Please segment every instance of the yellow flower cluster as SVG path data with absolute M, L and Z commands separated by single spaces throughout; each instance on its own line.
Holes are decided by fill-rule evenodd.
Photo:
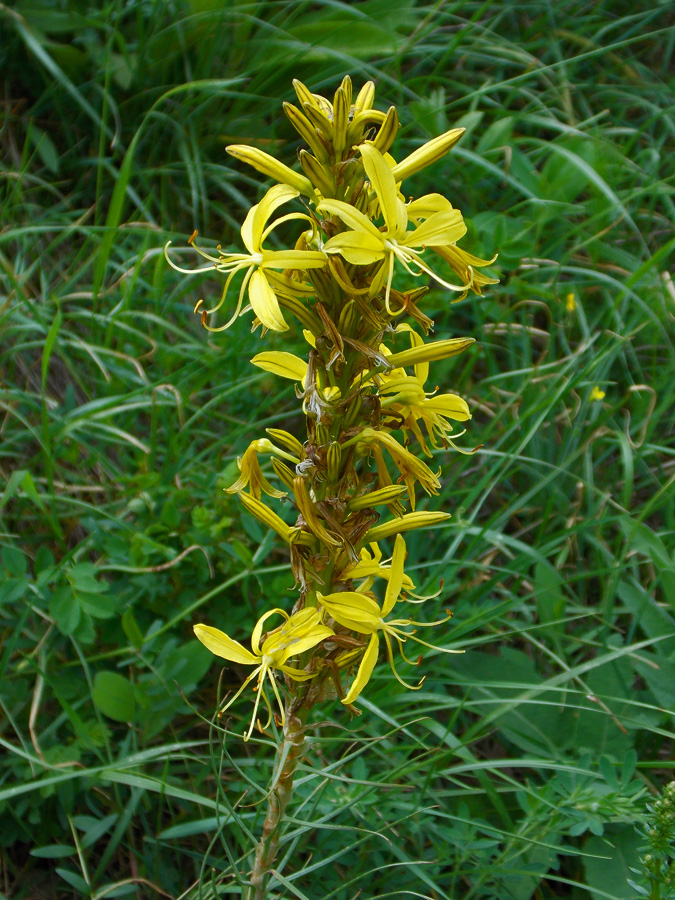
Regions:
M 415 587 L 404 569 L 406 550 L 402 533 L 446 522 L 450 513 L 414 510 L 418 486 L 430 496 L 440 492 L 439 474 L 419 457 L 456 446 L 455 424 L 472 418 L 466 401 L 455 393 L 427 389 L 430 363 L 457 355 L 473 343 L 472 337 L 425 340 L 434 323 L 419 307 L 428 285 L 401 290 L 399 278 L 430 279 L 460 299 L 496 281 L 479 270 L 494 261 L 478 258 L 456 245 L 467 230 L 461 213 L 439 192 L 412 199 L 402 192 L 402 182 L 447 153 L 461 137 L 463 128 L 451 129 L 397 162 L 390 153 L 400 122 L 394 106 L 386 112 L 374 108 L 374 85 L 370 81 L 354 96 L 347 76 L 330 101 L 295 81 L 298 105 L 284 104 L 286 115 L 308 147 L 299 151 L 301 174 L 256 147 L 228 146 L 229 154 L 277 182 L 248 213 L 240 230 L 245 252 L 207 251 L 189 242 L 206 264 L 190 271 L 167 259 L 179 271 L 217 272 L 226 276 L 219 301 L 200 313 L 206 329 L 221 332 L 250 308 L 261 331 L 286 331 L 295 320 L 309 345 L 306 359 L 285 351 L 263 351 L 251 359 L 254 366 L 296 383 L 308 430 L 301 438 L 280 429 L 269 429 L 270 438 L 254 440 L 239 460 L 240 476 L 228 490 L 236 492 L 247 510 L 287 542 L 299 594 L 292 616 L 277 608 L 263 615 L 254 629 L 250 652 L 218 629 L 196 624 L 195 634 L 212 652 L 230 662 L 256 666 L 241 688 L 257 677 L 258 691 L 249 737 L 261 696 L 270 711 L 263 683 L 268 679 L 285 718 L 275 672 L 285 675 L 290 707 L 310 706 L 334 690 L 351 706 L 374 672 L 382 638 L 396 678 L 411 689 L 394 668 L 393 648 L 397 644 L 406 663 L 403 645 L 409 638 L 428 647 L 414 632 L 421 624 L 406 616 L 390 618 L 397 604 L 405 603 Z M 224 324 L 213 323 L 239 276 L 237 302 Z M 277 228 L 297 228 L 292 247 L 272 250 Z M 291 525 L 262 500 L 263 494 L 295 510 Z M 268 456 L 281 488 L 273 487 L 261 467 L 260 457 Z M 264 623 L 272 613 L 284 616 L 285 623 L 263 637 Z M 395 537 L 392 558 L 385 563 L 379 542 Z M 341 683 L 341 671 L 356 671 L 346 692 Z M 382 506 L 391 513 L 387 521 L 379 521 Z M 279 207 L 292 203 L 292 211 L 278 214 Z M 413 437 L 420 451 L 409 447 Z M 377 582 L 384 582 L 379 600 Z

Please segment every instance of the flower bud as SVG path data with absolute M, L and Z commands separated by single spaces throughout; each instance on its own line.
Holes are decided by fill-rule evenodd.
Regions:
M 406 486 L 394 484 L 363 494 L 350 500 L 347 505 L 347 508 L 350 512 L 364 509 L 368 509 L 380 505 L 387 505 L 399 499 L 407 492 Z
M 263 174 L 271 177 L 281 184 L 286 184 L 292 187 L 302 194 L 312 199 L 315 199 L 315 191 L 310 181 L 304 176 L 297 173 L 264 151 L 257 148 L 244 145 L 228 145 L 225 150 L 233 157 L 247 163 Z
M 396 182 L 400 182 L 409 177 L 416 172 L 438 160 L 456 144 L 465 132 L 466 128 L 454 128 L 442 135 L 426 143 L 395 166 L 392 171 Z
M 336 483 L 339 480 L 341 459 L 342 455 L 340 443 L 333 441 L 329 445 L 326 456 L 327 462 L 327 472 L 329 480 Z
M 406 531 L 438 525 L 446 521 L 451 517 L 449 513 L 420 511 L 406 514 L 399 518 L 375 526 L 366 533 L 364 540 L 368 543 L 377 541 Z
M 293 480 L 295 476 L 289 467 L 279 459 L 272 457 L 271 460 L 271 464 L 274 471 L 277 476 L 288 489 L 293 490 Z

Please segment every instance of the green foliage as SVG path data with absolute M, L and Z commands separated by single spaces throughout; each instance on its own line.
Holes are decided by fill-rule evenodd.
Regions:
M 446 641 L 464 656 L 430 655 L 424 689 L 413 697 L 376 673 L 360 718 L 349 723 L 340 709 L 314 728 L 271 895 L 347 899 L 356 895 L 452 898 L 666 897 L 648 837 L 658 812 L 644 802 L 670 772 L 675 673 L 675 575 L 673 493 L 673 284 L 666 268 L 674 250 L 672 16 L 669 4 L 581 3 L 294 3 L 131 0 L 98 6 L 78 0 L 21 0 L 0 10 L 6 85 L 0 188 L 0 369 L 3 381 L 0 456 L 0 747 L 0 839 L 6 858 L 4 889 L 14 898 L 167 894 L 195 898 L 236 895 L 247 868 L 274 762 L 270 741 L 223 740 L 228 721 L 207 725 L 217 696 L 240 685 L 242 675 L 229 667 L 221 679 L 190 631 L 199 609 L 231 634 L 292 585 L 282 552 L 222 489 L 234 479 L 237 455 L 264 425 L 283 427 L 297 401 L 247 365 L 260 344 L 243 328 L 211 340 L 191 314 L 195 300 L 221 290 L 206 272 L 198 286 L 168 269 L 160 248 L 170 237 L 179 245 L 194 228 L 232 243 L 243 211 L 257 198 L 251 174 L 223 153 L 223 144 L 251 142 L 291 161 L 297 145 L 278 110 L 293 77 L 330 91 L 348 71 L 357 82 L 373 77 L 383 106 L 395 103 L 404 116 L 395 156 L 459 123 L 468 133 L 448 157 L 418 176 L 420 194 L 439 184 L 470 223 L 471 250 L 483 255 L 498 246 L 500 284 L 485 297 L 449 307 L 443 292 L 432 289 L 427 300 L 440 337 L 470 334 L 483 346 L 443 365 L 441 385 L 470 398 L 474 418 L 464 446 L 485 445 L 476 456 L 454 458 L 437 507 L 453 512 L 452 525 L 407 542 L 418 586 L 431 594 L 445 580 L 437 611 L 454 610 Z

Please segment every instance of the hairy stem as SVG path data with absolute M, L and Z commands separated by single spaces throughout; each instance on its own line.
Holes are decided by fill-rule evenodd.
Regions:
M 251 887 L 248 900 L 264 900 L 266 893 L 266 886 L 270 871 L 276 858 L 284 815 L 292 795 L 294 778 L 297 767 L 303 755 L 305 736 L 304 720 L 306 711 L 301 709 L 297 713 L 288 710 L 283 730 L 283 739 L 279 748 L 279 759 L 283 761 L 276 782 L 269 796 L 267 812 L 260 841 L 257 848 L 251 876 Z

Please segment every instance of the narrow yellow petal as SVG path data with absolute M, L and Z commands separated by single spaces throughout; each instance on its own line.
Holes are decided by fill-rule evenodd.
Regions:
M 359 148 L 361 152 L 365 170 L 369 180 L 377 195 L 386 225 L 389 237 L 398 238 L 405 233 L 407 225 L 407 211 L 399 199 L 395 181 L 390 168 L 381 153 L 372 145 L 364 144 Z
M 378 659 L 379 649 L 379 637 L 375 631 L 371 636 L 368 646 L 365 651 L 359 668 L 350 688 L 342 703 L 346 705 L 351 704 L 356 700 L 368 682 L 371 676 Z
M 261 253 L 262 236 L 268 221 L 271 216 L 278 207 L 292 199 L 297 197 L 299 193 L 296 189 L 285 184 L 278 184 L 269 189 L 260 202 L 252 207 L 249 211 L 241 228 L 242 239 L 250 254 Z
M 328 199 L 321 202 L 317 208 L 319 212 L 328 212 L 329 214 L 338 216 L 347 226 L 358 232 L 364 232 L 373 236 L 379 241 L 383 247 L 385 238 L 366 216 L 354 207 L 342 201 L 336 200 Z
M 252 634 L 251 641 L 253 651 L 257 656 L 261 656 L 262 652 L 260 646 L 260 639 L 262 635 L 265 622 L 273 615 L 281 615 L 288 623 L 289 616 L 282 608 L 274 608 L 264 613 L 258 620 L 255 626 Z
M 237 496 L 244 507 L 255 517 L 268 527 L 275 531 L 286 543 L 291 543 L 291 528 L 272 510 L 259 500 L 250 495 L 240 492 Z
M 266 371 L 284 378 L 296 381 L 303 382 L 307 374 L 307 362 L 291 353 L 284 351 L 266 351 L 254 356 L 251 360 L 252 364 Z
M 398 599 L 402 589 L 404 573 L 404 564 L 406 553 L 406 547 L 405 542 L 400 533 L 396 535 L 394 550 L 391 563 L 391 572 L 386 588 L 385 597 L 382 608 L 382 617 L 386 616 L 392 609 Z
M 309 495 L 305 479 L 301 476 L 294 478 L 294 494 L 297 507 L 303 518 L 309 530 L 320 540 L 329 546 L 339 546 L 341 541 L 335 538 L 328 532 L 319 518 L 313 502 Z
M 424 412 L 436 413 L 458 421 L 465 421 L 472 418 L 469 408 L 465 400 L 456 394 L 446 393 L 427 398 L 424 402 L 422 408 Z
M 288 330 L 288 326 L 283 316 L 275 293 L 261 270 L 257 269 L 250 279 L 248 291 L 249 300 L 256 315 L 265 327 L 271 330 L 278 331 Z
M 325 595 L 318 594 L 318 601 L 338 623 L 359 633 L 369 634 L 377 630 L 380 626 L 380 608 L 376 601 L 367 595 L 359 592 L 338 592 Z
M 432 193 L 421 197 L 410 202 L 406 207 L 409 219 L 428 218 L 439 211 L 451 211 L 453 208 L 449 200 L 442 195 L 437 193 Z
M 349 231 L 333 236 L 323 245 L 326 253 L 340 253 L 347 262 L 356 265 L 368 265 L 384 258 L 383 240 L 363 231 Z
M 408 232 L 405 240 L 400 242 L 408 247 L 441 246 L 456 242 L 465 234 L 467 229 L 459 210 L 454 210 L 437 212 L 423 222 L 413 232 Z
M 200 641 L 205 646 L 215 655 L 231 662 L 247 665 L 254 665 L 260 662 L 259 658 L 254 655 L 240 644 L 229 637 L 219 629 L 201 624 L 196 624 L 193 628 L 195 635 Z
M 384 153 L 389 150 L 396 136 L 399 126 L 399 120 L 396 108 L 392 105 L 387 112 L 385 119 L 373 141 L 373 145 L 379 152 Z
M 349 511 L 355 511 L 363 509 L 368 509 L 376 506 L 389 504 L 394 501 L 401 498 L 406 492 L 406 487 L 399 485 L 389 485 L 353 498 L 348 502 L 347 507 Z

